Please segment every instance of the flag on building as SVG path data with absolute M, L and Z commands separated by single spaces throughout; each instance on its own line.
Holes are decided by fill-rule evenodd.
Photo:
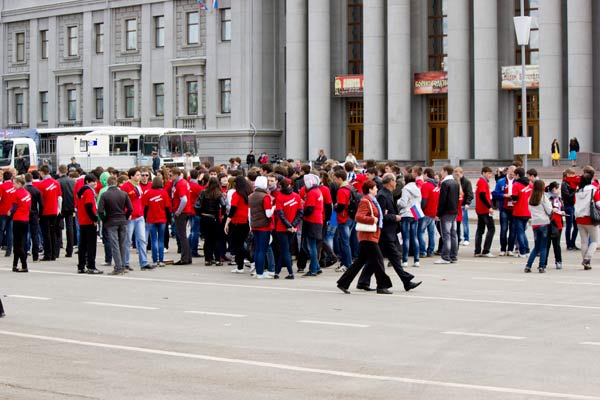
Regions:
M 412 215 L 415 220 L 418 220 L 424 217 L 424 214 L 420 207 L 416 204 L 410 208 L 410 210 Z
M 213 9 L 219 9 L 218 2 L 218 0 L 212 0 L 213 5 Z
M 207 10 L 207 8 L 203 0 L 198 0 L 199 9 L 202 10 Z

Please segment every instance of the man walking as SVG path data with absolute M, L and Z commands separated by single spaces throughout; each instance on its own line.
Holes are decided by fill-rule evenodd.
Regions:
M 476 234 L 475 249 L 474 257 L 495 257 L 490 251 L 495 229 L 493 218 L 493 210 L 491 201 L 490 180 L 492 176 L 492 169 L 486 166 L 482 168 L 482 175 L 477 182 L 476 187 L 476 211 L 478 218 L 478 222 Z M 481 244 L 484 232 L 487 227 L 487 232 L 482 252 Z
M 451 165 L 445 165 L 441 172 L 442 182 L 440 190 L 440 195 L 437 213 L 437 219 L 440 221 L 441 231 L 443 242 L 442 255 L 441 259 L 435 261 L 435 264 L 448 264 L 457 262 L 458 248 L 458 241 L 456 220 L 458 213 L 458 206 L 460 191 L 459 185 L 453 175 L 454 169 Z

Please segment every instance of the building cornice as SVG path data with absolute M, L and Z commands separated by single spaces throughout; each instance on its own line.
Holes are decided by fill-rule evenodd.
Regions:
M 13 74 L 6 74 L 2 76 L 3 80 L 6 81 L 7 81 L 28 80 L 30 75 L 29 73 L 17 73 Z
M 174 67 L 191 66 L 202 65 L 206 65 L 206 57 L 189 57 L 191 58 L 171 59 L 170 61 L 173 66 Z
M 83 75 L 83 69 L 81 68 L 78 68 L 74 69 L 65 69 L 55 70 L 53 71 L 55 75 L 55 76 L 59 77 L 63 76 L 82 75 Z
M 141 63 L 131 63 L 127 64 L 115 64 L 109 65 L 109 68 L 111 72 L 133 71 L 139 71 L 143 68 L 142 67 Z

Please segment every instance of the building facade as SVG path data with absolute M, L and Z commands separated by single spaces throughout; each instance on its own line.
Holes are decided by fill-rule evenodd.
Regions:
M 0 61 L 3 89 L 0 93 L 1 126 L 7 128 L 107 125 L 180 127 L 194 129 L 205 137 L 202 154 L 222 161 L 232 155 L 244 155 L 251 148 L 290 158 L 315 159 L 320 148 L 338 160 L 352 150 L 359 158 L 423 161 L 442 160 L 467 163 L 472 160 L 501 160 L 513 158 L 513 137 L 521 134 L 520 57 L 512 18 L 521 12 L 518 0 L 219 0 L 220 9 L 200 10 L 196 0 L 145 1 L 127 0 L 51 0 L 42 5 L 36 0 L 0 0 Z M 592 0 L 525 0 L 524 14 L 533 17 L 530 44 L 526 47 L 527 131 L 532 140 L 532 157 L 548 165 L 552 139 L 557 138 L 566 157 L 569 139 L 576 136 L 583 151 L 600 152 L 600 102 L 595 77 L 600 71 L 600 4 Z

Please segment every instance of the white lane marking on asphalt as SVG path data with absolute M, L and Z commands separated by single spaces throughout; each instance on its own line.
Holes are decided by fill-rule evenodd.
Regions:
M 250 366 L 297 372 L 367 380 L 395 382 L 405 384 L 412 384 L 489 392 L 502 393 L 516 395 L 579 400 L 600 400 L 599 396 L 573 394 L 569 393 L 550 392 L 506 387 L 490 386 L 461 383 L 428 380 L 394 376 L 376 375 L 306 367 L 284 364 L 278 364 L 252 360 L 220 357 L 199 354 L 168 351 L 156 349 L 126 346 L 75 340 L 63 338 L 28 334 L 8 331 L 0 331 L 1 335 L 84 346 L 165 356 Z
M 111 303 L 95 302 L 84 302 L 84 304 L 96 305 L 100 306 L 115 307 L 132 309 L 153 310 L 157 310 L 160 308 L 141 306 L 132 305 L 116 304 Z
M 583 345 L 587 345 L 600 346 L 600 342 L 582 342 L 579 344 Z
M 525 282 L 525 280 L 523 279 L 519 279 L 501 278 L 481 277 L 472 277 L 473 280 L 493 281 L 515 282 Z
M 184 311 L 184 313 L 195 314 L 213 316 L 222 316 L 227 317 L 240 318 L 247 317 L 247 315 L 238 314 L 224 313 L 215 312 L 199 311 Z
M 508 305 L 527 306 L 547 307 L 558 308 L 587 309 L 592 310 L 600 310 L 600 306 L 593 306 L 577 305 L 563 304 L 543 303 L 527 302 L 507 301 L 495 300 L 473 299 L 446 297 L 421 296 L 417 295 L 411 295 L 406 297 L 398 296 L 394 297 L 400 299 L 408 298 L 412 298 L 428 300 L 450 301 L 459 302 L 481 303 L 488 304 Z
M 338 326 L 352 327 L 363 328 L 367 328 L 371 326 L 369 325 L 362 324 L 348 323 L 333 322 L 327 321 L 303 320 L 302 320 L 299 320 L 298 323 L 317 324 L 327 325 Z
M 554 283 L 561 284 L 577 285 L 590 286 L 600 286 L 600 283 L 594 282 L 584 282 L 566 281 L 557 281 Z
M 8 295 L 8 297 L 13 298 L 29 299 L 36 300 L 41 300 L 46 301 L 51 300 L 51 298 L 43 297 L 32 296 L 22 295 Z
M 465 336 L 480 337 L 500 339 L 515 340 L 523 340 L 527 338 L 523 337 L 516 336 L 498 335 L 493 334 L 473 333 L 465 332 L 449 331 L 445 331 L 447 332 L 442 332 L 443 334 L 452 335 Z

